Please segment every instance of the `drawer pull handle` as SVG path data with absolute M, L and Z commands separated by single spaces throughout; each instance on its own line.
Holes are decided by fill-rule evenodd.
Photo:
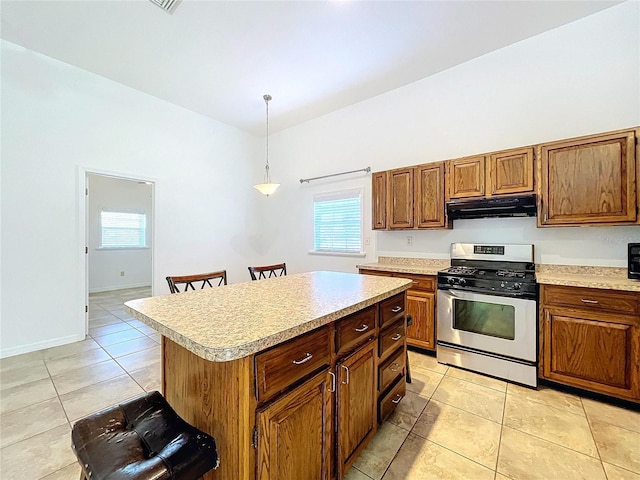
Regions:
M 400 306 L 396 306 L 391 309 L 392 314 L 393 313 L 397 313 L 401 311 L 402 309 L 402 307 Z
M 341 382 L 343 384 L 349 384 L 349 370 L 347 366 L 343 365 L 340 366 L 346 371 L 346 380 Z
M 581 300 L 583 303 L 592 304 L 597 304 L 600 302 L 596 300 L 585 299 L 581 299 Z
M 404 397 L 399 394 L 397 394 L 396 397 L 396 399 L 392 400 L 392 403 L 397 404 L 403 399 L 403 398 Z
M 358 332 L 363 332 L 369 329 L 369 326 L 367 324 L 363 324 L 360 328 L 355 328 L 355 331 Z
M 395 362 L 390 366 L 390 370 L 393 372 L 397 372 L 400 365 L 398 363 Z
M 335 373 L 331 372 L 329 372 L 330 377 L 331 375 L 332 380 L 331 387 L 329 390 L 329 392 L 334 393 L 336 390 L 336 377 Z
M 402 338 L 402 334 L 398 333 L 393 336 L 390 338 L 394 341 L 397 341 L 401 339 Z
M 292 364 L 299 365 L 305 363 L 310 360 L 313 356 L 312 354 L 307 352 L 305 358 L 304 358 L 301 360 L 293 360 Z

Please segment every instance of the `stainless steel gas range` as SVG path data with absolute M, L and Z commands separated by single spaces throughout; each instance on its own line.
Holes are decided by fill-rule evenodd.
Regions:
M 439 362 L 483 373 L 533 387 L 537 387 L 537 308 L 538 290 L 535 278 L 534 251 L 533 245 L 493 244 L 473 244 L 453 243 L 451 247 L 451 267 L 438 273 L 437 310 L 437 358 Z

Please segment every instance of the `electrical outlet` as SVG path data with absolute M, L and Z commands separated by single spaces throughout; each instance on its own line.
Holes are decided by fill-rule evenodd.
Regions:
M 367 246 L 371 245 L 370 244 L 370 237 L 366 236 L 368 237 L 365 237 L 364 245 L 365 244 Z
M 406 242 L 408 246 L 412 246 L 413 242 L 412 240 L 412 236 L 407 236 L 406 238 Z
M 121 271 L 120 274 L 120 276 L 125 276 L 125 272 L 123 271 Z

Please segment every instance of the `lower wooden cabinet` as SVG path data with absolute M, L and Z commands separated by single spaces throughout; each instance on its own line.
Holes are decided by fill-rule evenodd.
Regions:
M 366 441 L 375 433 L 376 423 L 376 392 L 375 371 L 376 365 L 375 342 L 371 342 L 336 364 L 337 387 L 336 391 L 337 397 L 336 419 L 337 423 L 337 462 L 338 478 L 342 478 L 364 446 Z M 298 478 L 308 478 L 303 476 Z
M 256 478 L 262 480 L 298 480 L 302 479 L 317 480 L 327 480 L 331 478 L 332 400 L 333 396 L 328 387 L 331 383 L 329 377 L 329 370 L 327 369 L 299 387 L 281 397 L 267 407 L 257 412 L 257 431 L 258 445 Z
M 540 377 L 549 380 L 626 400 L 640 402 L 640 293 L 558 286 L 542 285 L 540 296 L 541 302 L 540 327 Z

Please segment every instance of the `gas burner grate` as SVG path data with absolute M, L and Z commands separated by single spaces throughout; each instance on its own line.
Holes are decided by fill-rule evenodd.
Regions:
M 455 267 L 450 267 L 447 271 L 447 273 L 453 274 L 457 274 L 472 275 L 477 273 L 478 269 L 477 268 L 461 266 L 453 266 Z

